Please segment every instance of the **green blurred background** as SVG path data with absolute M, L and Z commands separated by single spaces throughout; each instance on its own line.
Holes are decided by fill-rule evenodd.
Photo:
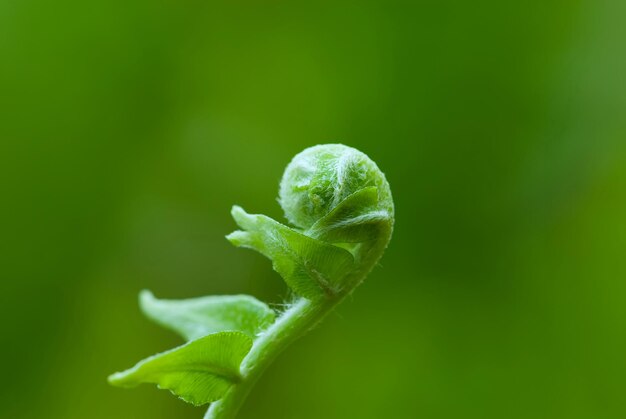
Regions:
M 0 4 L 0 166 L 2 232 L 0 313 L 2 317 L 0 417 L 21 419 L 50 418 L 201 418 L 204 413 L 147 384 L 131 392 L 107 386 L 106 375 L 181 342 L 140 315 L 135 298 L 146 287 L 160 297 L 179 298 L 222 293 L 247 293 L 278 304 L 287 290 L 262 256 L 232 247 L 223 237 L 235 228 L 228 211 L 233 203 L 281 219 L 275 196 L 284 165 L 301 149 L 317 143 L 342 142 L 367 152 L 388 176 L 397 205 L 396 233 L 381 265 L 339 310 L 282 356 L 258 384 L 240 418 L 625 418 L 626 414 L 626 4 L 623 0 L 493 1 L 253 1 L 3 0 Z

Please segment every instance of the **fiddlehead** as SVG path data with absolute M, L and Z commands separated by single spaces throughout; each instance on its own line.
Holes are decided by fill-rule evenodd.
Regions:
M 226 236 L 234 245 L 254 249 L 271 260 L 275 271 L 279 273 L 297 297 L 296 302 L 278 317 L 265 304 L 247 296 L 221 296 L 179 301 L 160 301 L 145 292 L 140 303 L 147 316 L 178 333 L 190 341 L 186 345 L 144 360 L 131 369 L 111 376 L 109 380 L 113 385 L 130 386 L 143 382 L 151 382 L 168 389 L 183 399 L 194 404 L 212 403 L 205 419 L 234 418 L 245 398 L 260 375 L 283 349 L 317 323 L 362 281 L 380 258 L 390 239 L 394 221 L 394 207 L 388 183 L 374 162 L 358 150 L 339 144 L 313 146 L 295 156 L 286 169 L 280 185 L 279 201 L 292 228 L 263 215 L 247 213 L 235 205 L 231 213 L 241 229 Z

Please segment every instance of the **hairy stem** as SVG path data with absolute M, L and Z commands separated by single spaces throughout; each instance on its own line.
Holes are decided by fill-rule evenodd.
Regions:
M 322 301 L 312 301 L 301 297 L 297 302 L 281 315 L 277 321 L 264 332 L 256 341 L 241 365 L 242 381 L 230 389 L 222 399 L 211 405 L 204 419 L 234 419 L 253 386 L 265 370 L 286 347 L 303 335 L 325 317 L 343 298 L 335 298 Z

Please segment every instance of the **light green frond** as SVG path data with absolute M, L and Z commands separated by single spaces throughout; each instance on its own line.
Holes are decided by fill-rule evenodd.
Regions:
M 275 321 L 275 312 L 264 303 L 259 301 L 253 297 L 245 295 L 221 296 L 211 296 L 180 300 L 164 300 L 156 299 L 150 291 L 145 290 L 140 293 L 140 306 L 145 315 L 157 323 L 179 334 L 187 340 L 193 340 L 214 333 L 222 331 L 240 331 L 253 338 Z
M 353 257 L 347 250 L 306 236 L 266 216 L 256 214 L 252 215 L 245 212 L 242 208 L 235 206 L 231 212 L 237 224 L 245 231 L 237 231 L 226 237 L 236 246 L 254 249 L 272 260 L 274 269 L 280 274 L 288 285 L 298 294 L 310 299 L 316 299 L 333 295 L 341 289 L 342 280 L 351 270 L 353 266 Z
M 206 404 L 220 399 L 231 386 L 239 382 L 241 378 L 239 370 L 241 362 L 252 346 L 252 339 L 245 334 L 238 332 L 219 332 L 190 342 L 184 345 L 166 352 L 152 356 L 140 362 L 131 369 L 111 375 L 108 381 L 113 385 L 124 387 L 134 387 L 142 383 L 152 383 L 163 389 L 167 389 L 185 401 L 195 405 Z

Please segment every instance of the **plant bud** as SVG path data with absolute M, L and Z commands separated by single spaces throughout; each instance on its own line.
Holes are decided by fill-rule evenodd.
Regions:
M 393 215 L 393 204 L 389 187 L 384 175 L 373 161 L 365 154 L 353 148 L 340 144 L 325 144 L 308 148 L 295 156 L 286 168 L 280 185 L 279 202 L 289 222 L 303 230 L 307 230 L 323 217 L 328 214 L 349 196 L 366 188 L 376 187 L 378 194 L 378 208 Z

